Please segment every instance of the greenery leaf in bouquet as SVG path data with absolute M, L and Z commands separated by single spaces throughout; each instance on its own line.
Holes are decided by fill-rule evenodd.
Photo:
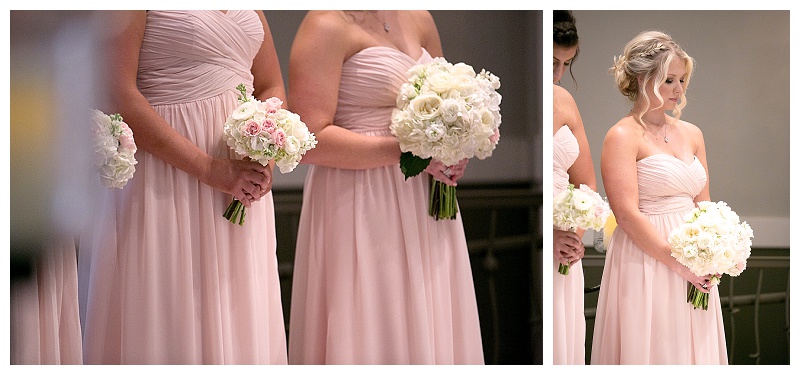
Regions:
M 400 168 L 406 179 L 417 175 L 426 169 L 429 164 L 432 158 L 423 159 L 419 157 L 414 155 L 410 152 L 402 152 L 400 159 Z

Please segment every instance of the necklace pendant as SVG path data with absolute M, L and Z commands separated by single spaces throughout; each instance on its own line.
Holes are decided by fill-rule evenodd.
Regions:
M 667 143 L 669 142 L 669 139 L 665 136 L 664 138 L 664 142 Z
M 386 33 L 387 31 L 387 34 L 390 30 L 390 28 L 388 24 L 389 23 L 383 22 L 383 27 Z

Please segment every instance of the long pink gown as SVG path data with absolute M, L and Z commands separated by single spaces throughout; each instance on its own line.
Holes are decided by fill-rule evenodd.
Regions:
M 38 256 L 29 280 L 12 284 L 10 296 L 10 354 L 10 364 L 39 365 L 73 365 L 82 363 L 81 329 L 79 315 L 76 250 L 75 241 L 70 235 L 56 240 Z
M 478 314 L 468 253 L 461 219 L 436 221 L 428 215 L 429 176 L 424 173 L 406 180 L 397 164 L 368 170 L 350 170 L 312 166 L 306 178 L 295 262 L 289 338 L 289 364 L 483 364 L 483 357 Z M 426 50 L 416 59 L 389 47 L 368 47 L 344 62 L 335 123 L 357 133 L 376 136 L 389 136 L 390 115 L 408 68 L 432 59 Z
M 591 364 L 727 364 L 726 344 L 718 288 L 711 288 L 708 310 L 696 309 L 686 301 L 688 282 L 666 266 L 640 249 L 621 228 L 617 227 L 611 238 L 606 257 L 598 300 L 591 359 Z M 681 224 L 685 215 L 694 208 L 693 198 L 704 188 L 707 178 L 703 166 L 697 158 L 688 163 L 667 154 L 655 154 L 637 161 L 639 210 L 646 215 L 659 233 L 666 238 L 671 230 Z
M 586 323 L 584 315 L 584 277 L 581 260 L 571 266 L 568 275 L 558 274 L 559 262 L 553 255 L 553 364 L 585 365 L 585 337 Z M 563 125 L 555 134 L 553 140 L 553 193 L 558 194 L 569 186 L 569 176 L 567 172 L 579 155 L 579 146 L 577 140 L 567 125 Z
M 244 227 L 230 223 L 222 215 L 232 198 L 146 152 L 139 150 L 135 175 L 122 190 L 107 190 L 103 203 L 104 210 L 95 220 L 96 226 L 84 243 L 88 251 L 81 250 L 81 271 L 87 285 L 84 349 L 85 364 L 284 364 L 287 360 L 277 265 L 273 201 L 270 193 L 248 208 Z M 252 91 L 251 65 L 265 35 L 257 12 L 232 10 L 225 13 L 218 11 L 148 11 L 137 77 L 138 87 L 158 113 L 178 132 L 210 155 L 219 158 L 234 157 L 222 137 L 224 120 L 238 106 L 236 86 L 242 82 Z

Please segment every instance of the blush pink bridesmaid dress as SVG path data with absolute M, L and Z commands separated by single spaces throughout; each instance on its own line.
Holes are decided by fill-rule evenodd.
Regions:
M 483 364 L 483 357 L 479 321 L 467 246 L 461 218 L 437 221 L 428 215 L 429 174 L 424 173 L 406 180 L 397 165 L 365 170 L 350 170 L 311 166 L 306 179 L 295 262 L 289 337 L 289 364 Z M 398 91 L 410 66 L 432 60 L 427 51 L 422 50 L 419 57 L 412 57 L 392 48 L 377 46 L 361 50 L 344 62 L 334 123 L 357 133 L 378 136 L 390 136 L 389 126 Z
M 708 310 L 696 309 L 686 301 L 688 282 L 668 267 L 640 249 L 621 228 L 616 227 L 608 247 L 598 299 L 591 358 L 591 364 L 665 364 L 674 365 L 697 364 L 727 364 L 726 344 L 718 288 L 711 288 Z M 687 162 L 665 154 L 655 154 L 637 161 L 637 169 L 640 211 L 646 215 L 658 232 L 666 238 L 672 229 L 683 223 L 685 215 L 694 208 L 693 198 L 702 191 L 707 179 L 703 165 L 696 157 Z
M 584 277 L 581 260 L 571 266 L 568 275 L 558 274 L 559 262 L 553 255 L 553 364 L 580 365 L 585 364 L 585 345 L 586 323 L 584 315 Z M 579 155 L 579 146 L 577 140 L 567 125 L 563 125 L 556 133 L 553 138 L 553 191 L 554 195 L 566 190 L 569 184 L 569 176 L 567 172 Z
M 273 202 L 271 192 L 247 209 L 247 218 L 243 227 L 230 223 L 222 215 L 233 197 L 202 183 L 196 178 L 139 149 L 135 175 L 122 190 L 109 191 L 102 197 L 104 210 L 95 220 L 96 226 L 81 248 L 81 277 L 86 279 L 84 356 L 86 364 L 282 364 L 287 362 L 285 335 L 277 267 Z M 153 107 L 175 130 L 214 158 L 234 157 L 222 137 L 224 120 L 238 106 L 236 86 L 242 82 L 252 91 L 251 65 L 265 35 L 257 12 L 231 10 L 226 13 L 219 11 L 149 11 L 141 49 L 137 85 Z

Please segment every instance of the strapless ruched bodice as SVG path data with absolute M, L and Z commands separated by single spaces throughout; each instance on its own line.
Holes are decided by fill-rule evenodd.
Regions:
M 655 154 L 639 160 L 637 164 L 639 199 L 639 210 L 645 214 L 659 214 L 691 210 L 694 206 L 694 197 L 700 193 L 705 185 L 707 179 L 704 167 L 696 157 L 688 164 L 672 155 L 662 154 Z
M 393 48 L 381 46 L 374 46 L 363 49 L 352 56 L 343 64 L 337 111 L 333 122 L 339 126 L 356 132 L 379 131 L 388 134 L 392 111 L 396 106 L 396 99 L 401 85 L 407 81 L 407 71 L 415 65 L 429 62 L 433 59 L 423 47 L 422 53 L 417 60 L 406 54 Z
M 556 133 L 553 138 L 553 179 L 554 193 L 557 193 L 567 188 L 569 180 L 568 170 L 576 160 L 579 154 L 579 146 L 576 138 L 567 125 L 563 125 Z
M 253 59 L 263 40 L 264 34 L 258 14 L 252 11 L 231 10 L 226 13 L 214 10 L 196 12 L 176 11 L 149 11 L 140 54 L 137 82 L 140 91 L 152 105 L 173 104 L 212 97 L 229 90 L 234 91 L 238 84 L 243 83 L 248 86 L 248 92 L 252 91 L 253 76 L 250 71 Z

